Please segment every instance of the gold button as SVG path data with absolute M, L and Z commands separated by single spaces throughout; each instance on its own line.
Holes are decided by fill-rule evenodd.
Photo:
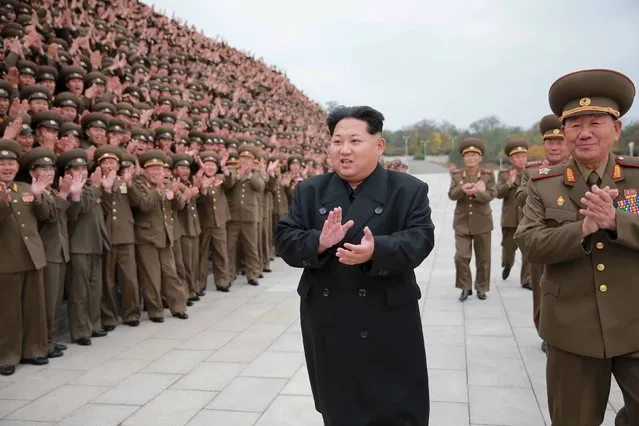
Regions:
M 597 250 L 598 249 L 602 249 L 604 248 L 604 244 L 602 242 L 598 242 L 596 245 Z
M 112 210 L 114 214 L 115 213 L 118 211 L 114 208 L 114 209 Z
M 472 215 L 473 213 L 474 212 L 469 212 L 469 215 Z
M 599 288 L 600 292 L 605 293 L 607 290 L 607 286 L 605 284 L 601 284 Z
M 114 200 L 112 203 L 115 207 L 116 203 Z
M 472 207 L 472 204 L 469 204 L 469 207 Z
M 598 272 L 599 270 L 600 272 L 605 270 L 605 265 L 603 264 L 598 264 L 596 268 L 597 268 Z
M 18 210 L 17 215 L 21 215 L 21 212 L 19 211 Z
M 193 210 L 195 210 L 195 207 L 193 206 L 190 208 Z
M 216 206 L 213 206 L 213 210 L 216 210 Z
M 113 216 L 113 220 L 117 220 L 117 217 L 115 216 Z
M 27 240 L 28 238 L 28 236 L 25 236 L 24 239 Z

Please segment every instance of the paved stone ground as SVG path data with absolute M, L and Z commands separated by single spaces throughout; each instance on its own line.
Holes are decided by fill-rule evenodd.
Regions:
M 163 325 L 145 321 L 137 328 L 120 326 L 106 338 L 94 339 L 94 345 L 85 349 L 72 344 L 63 358 L 55 359 L 46 367 L 20 366 L 14 376 L 0 378 L 0 425 L 114 426 L 118 425 L 267 426 L 319 426 L 323 423 L 314 409 L 303 358 L 298 315 L 298 299 L 295 290 L 300 271 L 291 269 L 278 259 L 260 287 L 254 288 L 238 282 L 229 295 L 211 291 L 189 313 L 191 317 L 187 322 L 169 318 Z M 421 176 L 430 184 L 437 243 L 432 255 L 415 271 L 424 296 L 421 301 L 430 377 L 432 426 L 507 425 L 549 425 L 544 379 L 545 357 L 531 320 L 531 292 L 519 288 L 516 268 L 507 282 L 495 277 L 488 300 L 483 302 L 473 297 L 463 304 L 457 301 L 458 292 L 454 287 L 454 239 L 451 225 L 453 204 L 447 198 L 448 174 L 430 174 Z M 615 411 L 623 402 L 615 382 L 604 425 L 612 426 Z M 500 276 L 500 232 L 496 231 L 493 238 L 493 277 Z M 497 225 L 500 201 L 492 203 Z

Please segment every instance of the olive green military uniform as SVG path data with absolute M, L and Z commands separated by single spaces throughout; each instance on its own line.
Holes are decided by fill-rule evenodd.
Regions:
M 278 182 L 275 186 L 275 190 L 273 194 L 273 201 L 272 228 L 272 233 L 274 233 L 277 226 L 279 222 L 284 216 L 288 211 L 288 202 L 287 187 Z
M 167 303 L 172 314 L 182 313 L 186 312 L 186 296 L 179 284 L 172 247 L 174 243 L 173 214 L 173 201 L 168 199 L 171 195 L 168 190 L 161 191 L 143 176 L 138 176 L 129 189 L 129 200 L 134 213 L 135 225 L 136 255 L 138 267 L 138 279 L 143 294 L 149 317 L 156 320 L 163 318 L 163 312 L 162 293 L 166 296 Z M 143 167 L 160 166 L 165 167 L 169 160 L 162 152 L 155 150 L 147 152 L 140 156 L 139 161 Z
M 456 252 L 455 256 L 456 276 L 456 288 L 468 291 L 472 290 L 472 277 L 469 265 L 474 247 L 477 272 L 475 282 L 475 289 L 479 292 L 487 292 L 490 288 L 491 238 L 491 233 L 493 229 L 492 212 L 489 203 L 496 197 L 497 191 L 493 170 L 477 168 L 474 172 L 466 168 L 451 173 L 451 184 L 448 194 L 450 199 L 456 202 L 453 226 L 455 233 Z M 462 155 L 468 152 L 477 152 L 483 155 L 484 149 L 484 142 L 475 138 L 468 138 L 460 143 L 460 151 Z M 473 196 L 469 196 L 462 191 L 462 185 L 466 183 L 473 183 L 480 180 L 484 181 L 486 189 Z
M 110 250 L 104 253 L 104 284 L 101 305 L 101 315 L 103 326 L 112 327 L 118 324 L 118 315 L 117 290 L 119 286 L 121 297 L 121 315 L 123 322 L 135 325 L 140 318 L 140 295 L 137 274 L 137 265 L 135 255 L 135 244 L 134 221 L 133 215 L 129 200 L 129 190 L 127 182 L 117 177 L 110 192 L 105 189 L 102 190 L 102 205 L 107 233 L 110 244 Z M 105 146 L 95 151 L 95 157 L 97 164 L 108 158 L 121 162 L 122 151 L 112 146 Z
M 41 238 L 38 232 L 38 222 L 51 220 L 53 213 L 51 206 L 40 197 L 36 198 L 32 193 L 29 185 L 22 183 L 8 184 L 11 202 L 0 201 L 0 241 L 4 249 L 0 261 L 0 283 L 2 283 L 2 295 L 0 305 L 0 367 L 13 367 L 22 359 L 43 359 L 48 352 L 46 315 L 43 277 L 43 270 L 46 265 L 46 258 Z M 0 158 L 17 160 L 22 151 L 16 142 L 0 138 Z M 13 374 L 3 370 L 2 374 Z
M 509 180 L 510 174 L 513 169 L 507 169 L 499 172 L 497 186 L 497 197 L 503 199 L 501 219 L 502 237 L 502 269 L 504 267 L 503 278 L 506 279 L 511 268 L 514 264 L 517 247 L 513 237 L 519 223 L 523 215 L 522 208 L 516 201 L 516 194 L 517 190 L 521 184 L 523 174 L 523 170 L 517 170 L 515 179 L 511 186 Z M 515 154 L 528 152 L 528 144 L 526 140 L 521 137 L 516 136 L 510 138 L 505 145 L 504 152 L 508 158 Z M 529 265 L 525 258 L 522 258 L 522 263 L 520 275 L 520 285 L 530 287 L 530 272 Z
M 611 375 L 615 376 L 624 398 L 627 425 L 639 424 L 639 313 L 637 306 L 639 295 L 639 278 L 631 272 L 636 265 L 639 248 L 639 217 L 637 208 L 639 181 L 639 159 L 610 156 L 595 170 L 588 170 L 574 158 L 559 166 L 540 169 L 538 174 L 530 178 L 524 216 L 515 236 L 520 248 L 531 262 L 545 265 L 541 283 L 542 293 L 540 335 L 548 343 L 547 382 L 550 417 L 553 425 L 597 425 L 602 424 L 609 396 Z M 570 74 L 561 78 L 552 85 L 549 95 L 551 110 L 563 120 L 583 114 L 608 114 L 617 119 L 630 109 L 636 92 L 631 81 L 620 73 L 604 70 L 589 70 Z M 599 230 L 585 237 L 582 236 L 583 218 L 578 211 L 584 207 L 581 200 L 590 186 L 617 188 L 620 195 L 614 199 L 616 227 L 615 231 Z
M 63 299 L 66 267 L 70 259 L 68 239 L 67 212 L 69 205 L 67 199 L 59 198 L 57 190 L 49 188 L 44 199 L 51 204 L 52 214 L 52 220 L 40 223 L 39 232 L 45 250 L 46 266 L 43 272 L 45 301 L 47 324 L 48 345 L 49 351 L 54 350 L 60 322 L 61 308 Z M 27 171 L 37 167 L 55 167 L 55 156 L 53 151 L 39 146 L 21 158 L 21 167 Z
M 262 264 L 263 272 L 270 272 L 270 260 L 272 255 L 273 237 L 272 230 L 273 226 L 272 222 L 273 202 L 273 193 L 277 185 L 277 178 L 273 175 L 266 175 L 264 179 L 265 181 L 265 188 L 263 194 L 263 203 L 261 227 L 261 234 L 260 257 Z
M 263 192 L 265 185 L 262 176 L 258 173 L 252 173 L 245 178 L 240 180 L 229 190 L 228 199 L 231 218 L 227 226 L 229 261 L 232 280 L 237 276 L 237 246 L 241 237 L 243 258 L 246 264 L 246 274 L 250 284 L 256 284 L 262 269 L 259 256 L 258 235 L 258 225 L 260 217 L 260 212 L 258 202 L 258 193 Z M 240 146 L 239 153 L 240 157 L 245 156 L 255 159 L 256 155 L 252 147 Z
M 94 336 L 101 330 L 101 317 L 100 313 L 102 290 L 102 256 L 105 249 L 108 245 L 101 202 L 101 189 L 87 184 L 78 202 L 72 200 L 67 210 L 68 218 L 70 261 L 67 272 L 69 324 L 72 341 Z M 62 154 L 58 159 L 57 164 L 62 169 L 73 167 L 86 167 L 88 163 L 87 153 L 81 149 L 74 149 Z
M 533 293 L 533 321 L 538 332 L 539 330 L 539 323 L 542 293 L 540 285 L 541 277 L 543 273 L 543 265 L 531 263 L 529 262 L 531 284 Z M 548 139 L 563 139 L 562 124 L 558 117 L 552 113 L 543 117 L 540 121 L 539 127 L 544 141 Z M 541 161 L 529 162 L 526 168 L 522 174 L 521 182 L 516 193 L 517 204 L 523 209 L 526 203 L 527 195 L 527 187 L 530 176 L 538 175 L 540 168 L 544 167 Z M 546 350 L 543 344 L 542 349 Z
M 206 289 L 209 266 L 209 254 L 211 249 L 213 254 L 213 272 L 216 288 L 221 289 L 228 288 L 232 280 L 229 261 L 229 249 L 227 237 L 227 225 L 231 218 L 231 214 L 225 190 L 233 187 L 237 180 L 234 172 L 227 175 L 218 174 L 218 178 L 224 182 L 218 187 L 212 185 L 208 188 L 202 188 L 197 201 L 197 206 L 202 232 L 200 236 L 200 255 L 198 285 L 200 291 Z M 220 157 L 213 152 L 207 151 L 200 154 L 201 162 L 213 161 L 220 165 Z

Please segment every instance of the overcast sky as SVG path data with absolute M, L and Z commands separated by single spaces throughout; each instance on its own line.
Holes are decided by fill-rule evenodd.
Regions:
M 345 104 L 367 104 L 381 110 L 386 117 L 385 127 L 393 131 L 422 119 L 445 120 L 465 128 L 475 120 L 493 114 L 508 124 L 528 127 L 548 112 L 547 90 L 555 79 L 566 73 L 585 68 L 611 68 L 626 73 L 639 87 L 639 1 L 633 0 L 444 0 L 144 0 L 170 15 L 174 13 L 211 36 L 220 35 L 234 47 L 253 52 L 267 62 L 285 70 L 291 81 L 313 99 L 323 104 L 332 100 Z M 628 115 L 628 119 L 639 119 L 639 98 Z

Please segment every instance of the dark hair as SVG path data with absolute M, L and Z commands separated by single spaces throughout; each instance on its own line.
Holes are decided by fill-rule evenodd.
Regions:
M 343 105 L 340 105 L 329 112 L 326 121 L 331 137 L 333 134 L 336 126 L 341 120 L 350 118 L 365 121 L 367 124 L 367 132 L 372 135 L 382 132 L 384 117 L 382 113 L 368 106 L 359 106 L 347 107 Z

